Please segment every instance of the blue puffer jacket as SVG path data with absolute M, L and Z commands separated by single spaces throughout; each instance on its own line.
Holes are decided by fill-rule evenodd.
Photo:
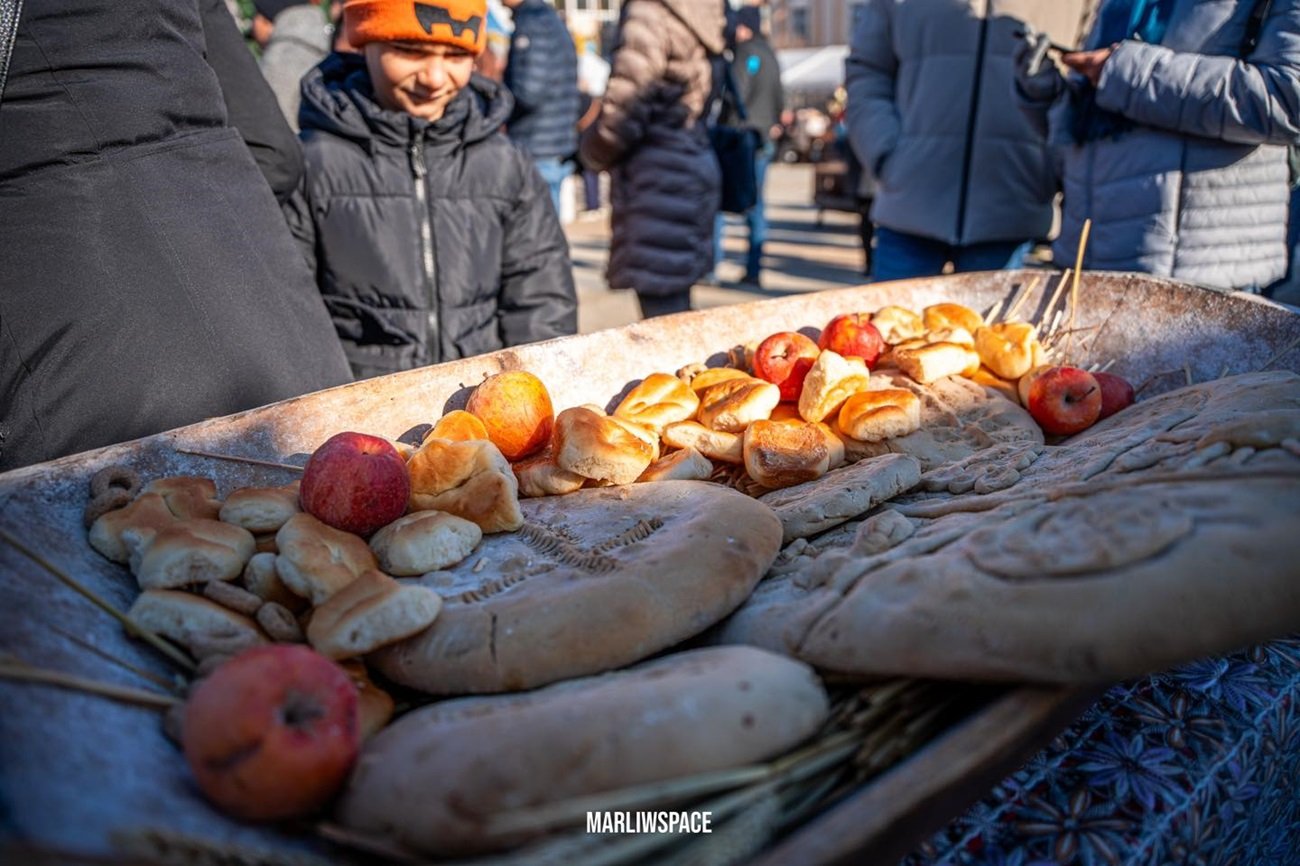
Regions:
M 1021 102 L 1054 144 L 1063 164 L 1063 222 L 1054 253 L 1058 261 L 1073 263 L 1084 219 L 1093 220 L 1084 266 L 1095 269 L 1139 271 L 1227 289 L 1270 284 L 1285 271 L 1289 190 L 1286 145 L 1300 141 L 1300 0 L 1272 0 L 1250 56 L 1240 57 L 1251 11 L 1261 0 L 1176 0 L 1160 44 L 1122 40 L 1104 65 L 1096 96 L 1096 105 L 1123 118 L 1132 125 L 1115 135 L 1077 144 L 1072 133 L 1075 112 L 1066 93 L 1053 104 Z
M 508 136 L 536 159 L 567 158 L 578 150 L 577 124 L 580 112 L 576 50 L 572 38 L 555 11 L 542 0 L 524 0 L 513 12 L 514 28 L 504 83 L 514 97 L 515 108 L 508 122 Z

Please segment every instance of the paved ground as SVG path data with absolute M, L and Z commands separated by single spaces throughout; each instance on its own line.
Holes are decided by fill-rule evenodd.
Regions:
M 766 244 L 762 290 L 741 290 L 733 282 L 742 276 L 747 233 L 743 221 L 730 217 L 724 242 L 727 258 L 720 271 L 721 287 L 697 286 L 693 291 L 693 306 L 703 308 L 804 292 L 847 287 L 864 283 L 856 214 L 826 211 L 819 226 L 819 211 L 812 205 L 813 177 L 811 165 L 772 166 L 767 183 L 769 238 Z M 579 299 L 579 328 L 582 333 L 628 324 L 640 318 L 635 296 L 629 290 L 610 291 L 603 279 L 609 240 L 607 215 L 580 216 L 568 229 Z

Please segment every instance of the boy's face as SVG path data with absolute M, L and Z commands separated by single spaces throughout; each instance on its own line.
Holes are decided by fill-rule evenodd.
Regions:
M 420 42 L 374 42 L 365 45 L 364 53 L 377 101 L 386 109 L 404 112 L 428 121 L 436 121 L 442 117 L 448 104 L 468 82 L 474 70 L 474 56 L 460 47 L 444 44 Z

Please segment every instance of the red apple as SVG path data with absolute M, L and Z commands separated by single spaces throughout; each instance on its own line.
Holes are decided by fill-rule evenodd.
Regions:
M 1044 432 L 1057 435 L 1068 435 L 1080 432 L 1095 423 L 1100 413 L 1102 400 L 1101 389 L 1095 377 L 1086 371 L 1074 367 L 1058 366 L 1045 370 L 1033 380 L 1028 392 L 1027 410 Z
M 242 819 L 272 821 L 307 815 L 323 807 L 343 785 L 359 750 L 357 688 L 343 668 L 305 646 L 283 644 L 251 648 L 222 665 L 193 688 L 183 708 L 182 749 L 201 791 L 222 811 Z
M 543 382 L 536 376 L 525 371 L 507 371 L 487 377 L 471 394 L 465 409 L 481 421 L 488 438 L 509 461 L 517 461 L 541 451 L 551 441 L 555 416 L 551 399 Z
M 823 350 L 829 349 L 845 357 L 853 356 L 862 358 L 869 369 L 874 369 L 879 357 L 885 350 L 886 344 L 878 329 L 870 322 L 871 316 L 867 313 L 849 313 L 834 317 L 822 332 L 818 341 L 819 348 Z
M 755 376 L 778 386 L 781 400 L 785 402 L 798 401 L 807 374 L 820 352 L 818 346 L 809 338 L 797 332 L 779 332 L 766 338 L 755 350 L 753 364 Z
M 405 461 L 390 442 L 382 438 L 354 432 L 344 432 L 331 437 L 313 453 L 304 471 L 299 494 L 302 509 L 333 528 L 366 537 L 405 514 L 410 493 L 409 475 Z
M 1101 408 L 1098 420 L 1106 418 L 1127 407 L 1134 404 L 1136 400 L 1135 391 L 1132 385 L 1122 377 L 1104 372 L 1098 372 L 1092 374 L 1097 381 L 1101 391 Z

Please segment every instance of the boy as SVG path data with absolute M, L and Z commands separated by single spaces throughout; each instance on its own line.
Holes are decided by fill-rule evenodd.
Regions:
M 300 120 L 306 165 L 304 185 L 285 208 L 292 229 L 304 250 L 356 376 L 369 377 L 492 351 L 505 347 L 576 332 L 576 300 L 567 244 L 544 182 L 531 163 L 499 130 L 513 109 L 509 91 L 472 71 L 486 41 L 486 0 L 348 0 L 343 10 L 347 40 L 362 53 L 331 55 L 304 78 Z

